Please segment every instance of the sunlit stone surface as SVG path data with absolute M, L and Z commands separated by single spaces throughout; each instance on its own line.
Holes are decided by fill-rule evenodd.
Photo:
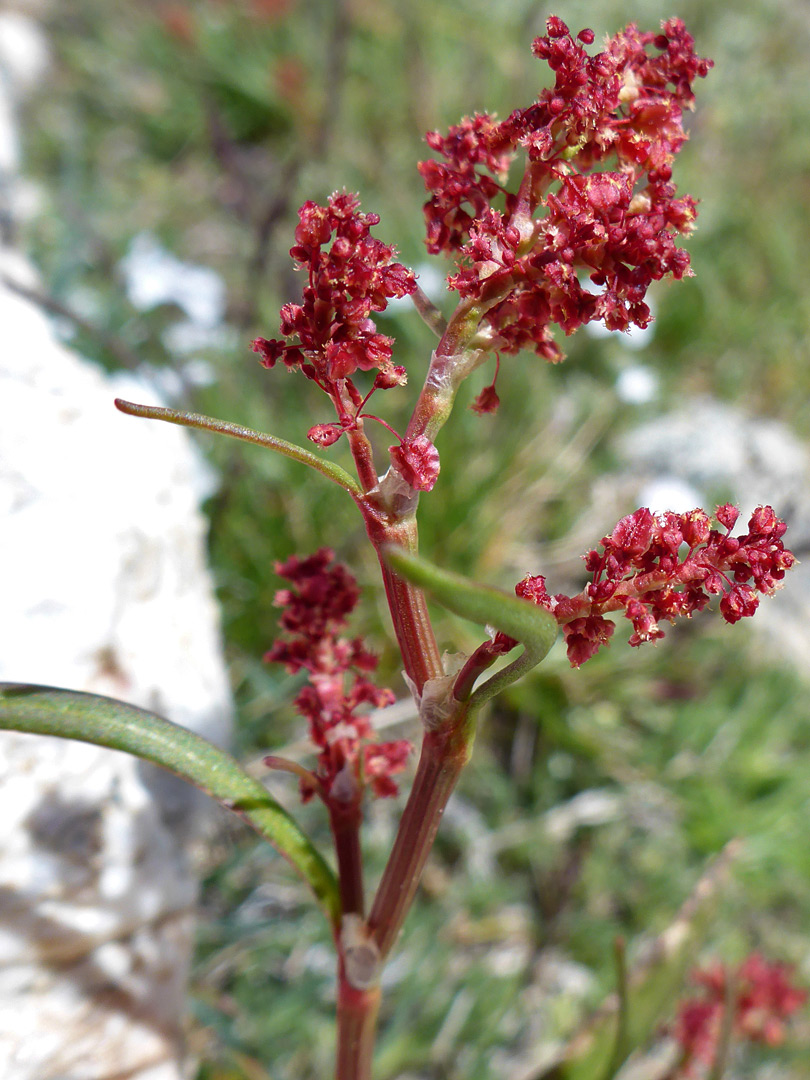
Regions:
M 0 523 L 0 679 L 58 685 L 119 697 L 160 713 L 220 742 L 227 738 L 231 704 L 220 644 L 218 613 L 205 560 L 206 524 L 198 505 L 210 478 L 186 431 L 120 415 L 111 404 L 120 387 L 60 344 L 43 312 L 0 284 Z M 206 800 L 174 778 L 121 754 L 55 739 L 3 733 L 0 742 L 0 1073 L 3 1080 L 180 1080 L 183 1074 L 182 1026 L 196 887 L 187 853 Z M 1 247 L 0 276 L 39 288 L 30 266 L 16 251 Z M 13 133 L 0 134 L 3 171 L 14 167 L 16 147 Z M 36 29 L 14 17 L 17 44 Z M 0 107 L 0 121 L 13 115 L 13 100 Z M 1 58 L 8 25 L 0 18 Z

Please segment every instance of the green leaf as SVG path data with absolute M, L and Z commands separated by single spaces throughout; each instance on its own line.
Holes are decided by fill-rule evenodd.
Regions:
M 383 557 L 397 573 L 432 596 L 447 609 L 460 616 L 504 632 L 525 646 L 522 655 L 475 690 L 470 699 L 473 708 L 477 708 L 540 662 L 547 654 L 556 640 L 558 624 L 550 612 L 526 600 L 490 586 L 481 585 L 453 572 L 442 570 L 422 558 L 394 545 L 389 545 L 383 549 Z
M 342 487 L 355 497 L 362 495 L 362 491 L 356 480 L 338 465 L 319 457 L 308 450 L 271 435 L 253 430 L 234 423 L 194 413 L 186 413 L 163 407 L 143 405 L 116 398 L 114 404 L 118 410 L 128 415 L 159 420 L 179 425 L 226 435 L 271 449 L 287 457 L 307 465 Z
M 440 569 L 426 560 L 391 544 L 384 549 L 385 559 L 398 573 L 430 594 L 445 607 L 456 614 L 485 626 L 490 625 L 513 637 L 539 654 L 540 660 L 549 651 L 557 636 L 558 624 L 550 612 L 526 600 L 493 587 L 477 584 L 459 574 Z
M 70 738 L 126 752 L 163 767 L 195 785 L 228 809 L 236 813 L 287 858 L 309 885 L 334 926 L 340 919 L 340 900 L 335 875 L 292 818 L 259 782 L 250 777 L 231 756 L 196 734 L 144 710 L 110 698 L 74 691 L 27 684 L 0 683 L 0 729 Z

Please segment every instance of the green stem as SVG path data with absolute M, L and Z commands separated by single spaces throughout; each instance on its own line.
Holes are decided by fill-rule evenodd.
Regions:
M 271 449 L 287 457 L 307 465 L 343 488 L 355 497 L 363 495 L 361 488 L 351 475 L 339 466 L 323 459 L 303 448 L 271 435 L 232 423 L 194 413 L 185 413 L 162 407 L 142 405 L 116 398 L 115 405 L 124 414 L 168 422 L 177 425 L 219 433 Z
M 615 1040 L 613 1050 L 603 1080 L 613 1080 L 626 1059 L 631 1048 L 629 1044 L 629 990 L 625 940 L 618 935 L 614 942 L 614 954 L 617 983 L 617 1011 Z
M 434 443 L 437 435 L 451 414 L 457 392 L 465 378 L 487 359 L 487 350 L 478 348 L 468 349 L 459 343 L 456 352 L 449 352 L 440 345 L 433 354 L 427 376 L 407 429 L 405 439 L 411 441 L 422 436 L 426 436 Z M 470 320 L 470 325 L 477 329 L 479 319 L 477 312 L 475 318 Z M 443 339 L 443 344 L 451 340 L 449 328 Z M 471 330 L 468 336 L 472 341 L 475 333 Z
M 478 334 L 482 319 L 488 311 L 502 301 L 513 288 L 514 283 L 508 280 L 494 287 L 484 298 L 461 300 L 444 330 L 440 341 L 433 354 L 423 387 L 408 425 L 405 438 L 411 440 L 425 435 L 434 443 L 438 433 L 451 414 L 457 392 L 463 381 L 488 358 L 492 351 L 492 338 L 486 334 Z
M 505 667 L 493 675 L 471 694 L 469 700 L 472 707 L 478 709 L 526 674 L 535 667 L 546 654 L 549 649 L 543 646 L 536 648 L 526 644 L 518 657 Z
M 163 767 L 194 784 L 244 820 L 290 861 L 312 890 L 334 928 L 340 923 L 340 899 L 335 875 L 292 818 L 258 781 L 253 780 L 231 756 L 196 734 L 132 705 L 97 695 L 26 684 L 0 683 L 0 729 L 69 738 L 126 752 Z
M 417 311 L 427 326 L 441 339 L 447 328 L 447 321 L 441 312 L 432 302 L 418 285 L 416 289 L 411 295 L 411 299 Z

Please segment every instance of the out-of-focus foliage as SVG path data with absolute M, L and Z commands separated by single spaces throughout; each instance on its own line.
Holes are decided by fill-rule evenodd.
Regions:
M 383 217 L 377 233 L 426 277 L 417 159 L 427 154 L 421 135 L 479 109 L 505 114 L 530 100 L 548 76 L 528 48 L 549 10 L 529 0 L 244 0 L 75 1 L 45 7 L 54 68 L 26 114 L 26 171 L 41 189 L 41 210 L 20 227 L 54 301 L 84 317 L 76 347 L 111 368 L 123 357 L 171 368 L 201 356 L 215 369 L 211 386 L 187 383 L 179 403 L 301 442 L 309 425 L 329 418 L 315 389 L 279 370 L 263 371 L 248 348 L 251 337 L 276 333 L 278 308 L 301 288 L 287 257 L 299 203 L 345 187 Z M 611 939 L 666 927 L 708 858 L 735 834 L 749 837 L 713 940 L 715 950 L 735 960 L 753 946 L 807 965 L 802 933 L 810 916 L 810 864 L 801 833 L 809 774 L 806 690 L 792 674 L 740 661 L 751 631 L 742 625 L 714 638 L 679 632 L 654 651 L 613 648 L 575 673 L 556 656 L 501 702 L 483 732 L 390 973 L 379 1056 L 379 1076 L 498 1077 L 562 1033 L 612 985 Z M 643 356 L 662 381 L 662 400 L 641 408 L 620 403 L 614 384 L 629 355 L 614 340 L 570 339 L 566 364 L 552 370 L 528 355 L 504 360 L 498 388 L 503 405 L 496 417 L 477 417 L 466 409 L 488 373 L 463 390 L 457 413 L 441 434 L 442 476 L 421 510 L 423 548 L 437 563 L 507 585 L 527 571 L 553 570 L 520 562 L 539 546 L 567 572 L 609 521 L 580 535 L 588 484 L 612 462 L 615 436 L 685 394 L 708 393 L 789 422 L 800 435 L 810 436 L 810 267 L 803 240 L 810 234 L 808 13 L 785 0 L 709 4 L 564 0 L 553 9 L 575 29 L 590 25 L 599 38 L 634 20 L 644 29 L 678 13 L 716 66 L 704 83 L 675 179 L 701 201 L 698 230 L 688 244 L 697 276 L 658 292 L 656 334 Z M 268 856 L 241 835 L 223 840 L 224 863 L 210 867 L 196 996 L 203 1080 L 329 1074 L 331 1049 L 331 958 L 325 934 L 293 880 L 272 880 Z M 399 679 L 376 569 L 349 499 L 293 463 L 252 447 L 202 441 L 223 482 L 210 504 L 212 552 L 225 616 L 226 640 L 241 712 L 240 749 L 253 754 L 298 736 L 289 708 L 291 681 L 259 660 L 275 635 L 273 560 L 329 543 L 369 588 L 361 620 L 392 681 Z M 228 305 L 216 334 L 191 351 L 177 344 L 183 313 L 172 304 L 141 312 L 127 297 L 121 260 L 144 232 L 182 259 L 210 267 L 224 280 Z M 386 420 L 400 428 L 426 366 L 433 339 L 404 306 L 379 321 L 410 371 L 410 387 L 385 394 Z M 368 829 L 372 871 L 379 871 L 393 825 L 386 806 Z M 441 645 L 456 649 L 477 645 L 473 629 L 437 612 Z M 807 1021 L 783 1056 L 787 1077 L 799 1078 Z M 546 827 L 568 807 L 573 826 Z M 315 808 L 305 808 L 310 829 L 322 828 Z M 379 429 L 380 466 L 390 438 Z M 759 1075 L 750 1060 L 738 1075 Z M 554 979 L 568 989 L 552 1000 Z

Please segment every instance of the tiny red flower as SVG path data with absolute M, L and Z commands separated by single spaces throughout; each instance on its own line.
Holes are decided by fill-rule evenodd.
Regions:
M 403 770 L 411 748 L 409 742 L 401 740 L 378 744 L 367 715 L 356 710 L 365 705 L 377 708 L 393 703 L 393 693 L 372 683 L 364 673 L 374 671 L 377 661 L 359 639 L 349 640 L 338 635 L 360 598 L 356 581 L 342 565 L 333 563 L 333 553 L 324 547 L 304 560 L 296 556 L 276 565 L 276 572 L 292 583 L 292 588 L 278 591 L 274 602 L 284 609 L 280 622 L 284 634 L 265 655 L 265 660 L 283 663 L 292 674 L 305 669 L 309 680 L 294 700 L 298 711 L 309 721 L 311 738 L 318 750 L 318 765 L 315 774 L 306 773 L 300 787 L 304 802 L 317 792 L 331 809 L 343 812 L 359 803 L 367 785 L 378 798 L 394 795 L 397 789 L 392 777 Z
M 405 440 L 400 444 L 389 448 L 393 464 L 408 484 L 416 490 L 430 491 L 434 487 L 440 471 L 440 462 L 438 452 L 427 436 L 423 435 L 409 441 Z
M 456 253 L 460 269 L 447 280 L 451 288 L 486 305 L 483 324 L 497 334 L 496 347 L 507 354 L 529 347 L 554 363 L 562 357 L 549 328 L 556 323 L 568 335 L 584 323 L 600 319 L 613 331 L 646 326 L 652 317 L 644 298 L 650 283 L 667 275 L 679 278 L 690 273 L 688 254 L 675 246 L 675 236 L 692 231 L 697 207 L 691 196 L 678 198 L 671 180 L 673 160 L 686 140 L 681 114 L 694 106 L 692 83 L 707 74 L 712 62 L 695 56 L 693 40 L 677 18 L 662 24 L 662 33 L 640 33 L 632 23 L 593 57 L 585 50 L 595 39 L 588 28 L 573 36 L 562 18 L 550 16 L 545 34 L 533 42 L 534 56 L 550 65 L 555 85 L 542 91 L 535 102 L 499 122 L 487 114 L 465 119 L 444 137 L 434 131 L 427 138 L 428 145 L 445 160 L 421 162 L 419 168 L 431 197 L 425 206 L 428 251 Z M 528 162 L 518 189 L 508 188 L 509 166 L 521 150 Z M 587 277 L 598 292 L 582 284 Z
M 344 431 L 341 425 L 335 423 L 314 425 L 307 433 L 308 439 L 323 447 L 327 447 L 334 444 L 340 438 Z
M 782 542 L 786 527 L 768 505 L 755 510 L 748 523 L 748 533 L 735 537 L 711 528 L 709 516 L 701 509 L 681 514 L 669 512 L 656 516 L 644 507 L 621 519 L 599 547 L 584 554 L 584 563 L 592 578 L 580 594 L 548 596 L 543 578 L 525 579 L 542 585 L 527 593 L 524 581 L 515 590 L 551 612 L 563 628 L 571 666 L 579 666 L 609 642 L 614 628 L 604 615 L 622 610 L 635 629 L 628 642 L 634 647 L 665 636 L 659 624 L 704 609 L 712 595 L 720 595 L 720 614 L 731 624 L 755 613 L 761 594 L 772 594 L 781 584 L 785 572 L 795 564 L 795 558 Z M 726 504 L 715 512 L 718 522 L 729 530 L 736 521 L 739 511 Z M 517 643 L 501 634 L 496 641 L 500 648 Z
M 486 386 L 482 390 L 477 396 L 471 406 L 472 410 L 480 415 L 488 413 L 495 413 L 501 404 L 494 383 Z
M 569 660 L 572 667 L 578 667 L 593 656 L 601 646 L 607 644 L 615 629 L 614 624 L 599 615 L 591 615 L 585 617 L 573 619 L 565 624 L 563 630 Z
M 792 969 L 786 965 L 765 960 L 761 954 L 754 952 L 734 971 L 719 963 L 693 972 L 691 978 L 700 988 L 700 994 L 684 1001 L 680 1007 L 672 1032 L 683 1051 L 683 1059 L 677 1075 L 684 1078 L 695 1076 L 695 1064 L 710 1065 L 714 1060 L 721 1036 L 730 990 L 733 1004 L 732 1030 L 737 1038 L 773 1046 L 784 1041 L 787 1020 L 805 1004 L 808 992 L 792 983 Z

